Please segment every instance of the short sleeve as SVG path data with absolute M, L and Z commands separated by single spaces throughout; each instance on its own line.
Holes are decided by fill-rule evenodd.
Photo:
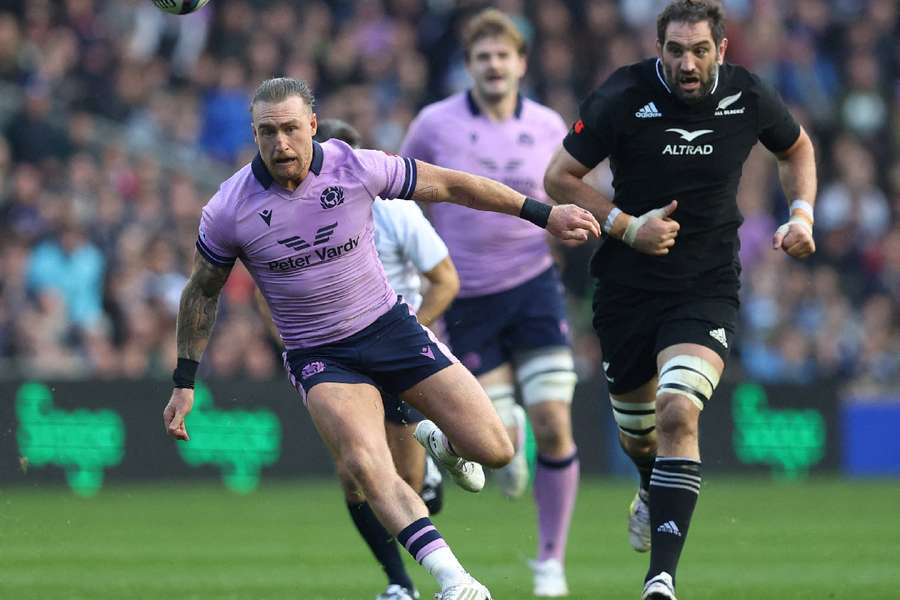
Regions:
M 411 202 L 393 204 L 402 207 L 403 220 L 402 227 L 397 228 L 398 237 L 406 257 L 414 264 L 418 271 L 423 273 L 431 270 L 447 257 L 449 253 L 447 246 L 416 204 Z
M 377 196 L 387 199 L 410 199 L 415 189 L 417 173 L 415 160 L 411 158 L 389 154 L 375 150 L 355 150 L 356 155 L 364 171 L 361 175 L 373 197 Z
M 234 237 L 235 220 L 227 209 L 225 197 L 219 192 L 203 207 L 196 246 L 198 251 L 207 261 L 216 266 L 226 268 L 234 265 L 239 252 Z
M 614 126 L 615 118 L 614 104 L 602 88 L 593 93 L 581 103 L 579 110 L 579 118 L 570 129 L 563 142 L 565 149 L 577 160 L 586 167 L 593 168 L 611 154 L 614 144 Z
M 435 162 L 432 155 L 429 141 L 431 137 L 427 133 L 427 128 L 424 117 L 424 114 L 420 113 L 418 117 L 413 120 L 408 129 L 400 149 L 400 154 L 409 157 L 431 163 Z
M 768 150 L 774 153 L 778 153 L 786 150 L 794 144 L 800 134 L 800 126 L 791 114 L 778 93 L 770 86 L 754 76 L 754 86 L 757 92 L 758 104 L 759 140 Z

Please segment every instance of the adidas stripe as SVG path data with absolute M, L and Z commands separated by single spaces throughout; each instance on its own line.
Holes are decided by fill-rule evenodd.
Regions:
M 665 457 L 657 459 L 651 474 L 650 485 L 654 486 L 687 490 L 695 494 L 699 494 L 702 479 L 698 471 L 699 463 L 683 459 L 673 459 Z

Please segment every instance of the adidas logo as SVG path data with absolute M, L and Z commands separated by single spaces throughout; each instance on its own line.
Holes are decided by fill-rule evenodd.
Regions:
M 709 335 L 714 339 L 723 345 L 723 347 L 727 349 L 728 347 L 727 339 L 725 331 L 722 327 L 714 330 L 709 331 Z
M 638 118 L 657 118 L 663 116 L 661 112 L 657 108 L 653 102 L 649 102 L 639 109 L 634 115 Z
M 662 524 L 657 528 L 656 532 L 666 533 L 682 537 L 682 535 L 678 527 L 674 521 L 670 520 Z

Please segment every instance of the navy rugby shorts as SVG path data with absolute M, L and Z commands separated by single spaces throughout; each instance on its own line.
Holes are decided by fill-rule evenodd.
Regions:
M 387 313 L 364 329 L 340 341 L 310 348 L 289 350 L 282 355 L 292 383 L 306 403 L 306 396 L 316 384 L 325 382 L 346 383 L 368 383 L 380 389 L 383 395 L 395 397 L 435 373 L 458 361 L 449 350 L 425 327 L 418 322 L 412 310 L 401 298 Z M 390 399 L 386 403 L 387 414 L 391 415 Z M 402 417 L 397 411 L 393 411 L 397 419 Z
M 564 290 L 555 267 L 551 267 L 539 275 L 509 290 L 482 296 L 456 299 L 444 316 L 450 346 L 465 366 L 477 376 L 512 360 L 516 354 L 542 348 L 570 346 L 569 328 L 565 312 Z

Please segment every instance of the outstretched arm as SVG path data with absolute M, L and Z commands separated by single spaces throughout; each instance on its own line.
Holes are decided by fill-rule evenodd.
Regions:
M 785 151 L 777 155 L 780 180 L 785 196 L 791 200 L 789 221 L 780 226 L 773 237 L 773 249 L 781 248 L 789 255 L 796 258 L 804 258 L 815 252 L 812 230 L 814 219 L 813 211 L 817 189 L 817 180 L 814 147 L 807 133 L 801 128 L 800 134 L 792 146 Z
M 487 178 L 436 166 L 416 160 L 417 174 L 417 183 L 412 199 L 424 202 L 450 202 L 480 210 L 490 211 L 523 217 L 547 229 L 552 234 L 560 239 L 586 241 L 591 234 L 599 238 L 600 228 L 595 218 L 589 212 L 574 205 L 536 206 L 537 201 L 527 198 L 506 185 Z
M 189 440 L 184 421 L 186 416 L 192 410 L 194 377 L 198 363 L 207 345 L 216 317 L 219 295 L 231 271 L 231 267 L 225 268 L 214 266 L 199 254 L 195 253 L 192 273 L 182 293 L 176 327 L 178 365 L 174 373 L 175 387 L 163 414 L 164 425 L 169 435 L 180 440 Z

